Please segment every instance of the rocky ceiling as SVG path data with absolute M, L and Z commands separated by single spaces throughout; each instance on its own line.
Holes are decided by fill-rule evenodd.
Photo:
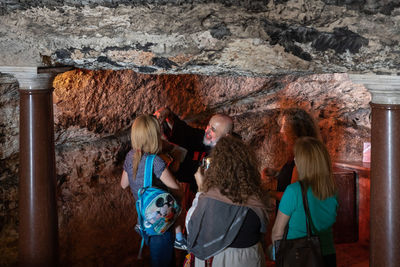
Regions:
M 25 1 L 9 0 L 0 2 L 0 66 L 50 66 L 65 65 L 88 69 L 110 69 L 114 70 L 129 69 L 140 73 L 167 74 L 195 73 L 200 74 L 234 74 L 255 76 L 298 72 L 309 73 L 333 73 L 342 72 L 353 73 L 400 74 L 400 1 L 346 0 L 316 0 L 302 1 L 298 0 L 254 1 L 208 1 L 150 0 L 146 1 L 110 0 Z

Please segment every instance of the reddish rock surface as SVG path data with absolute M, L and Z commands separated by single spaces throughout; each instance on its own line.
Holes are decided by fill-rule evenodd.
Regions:
M 168 106 L 180 117 L 195 127 L 204 127 L 212 113 L 221 112 L 232 115 L 235 125 L 234 130 L 255 149 L 260 161 L 260 168 L 265 166 L 280 167 L 286 159 L 284 145 L 279 136 L 279 127 L 277 119 L 281 109 L 297 106 L 302 107 L 311 113 L 320 127 L 322 136 L 328 147 L 333 159 L 362 160 L 362 143 L 369 141 L 370 123 L 370 95 L 364 87 L 351 83 L 346 74 L 302 75 L 289 75 L 268 77 L 181 75 L 161 75 L 139 74 L 129 70 L 119 71 L 92 71 L 76 69 L 57 76 L 54 82 L 54 98 L 58 202 L 61 261 L 66 265 L 91 265 L 103 262 L 111 265 L 120 261 L 119 257 L 131 259 L 137 248 L 128 244 L 137 244 L 138 238 L 133 229 L 136 219 L 133 198 L 128 190 L 123 191 L 118 185 L 125 153 L 130 149 L 129 129 L 137 114 L 152 113 L 161 106 Z M 10 144 L 17 143 L 18 135 L 17 89 L 15 85 L 0 85 L 3 91 L 0 112 L 15 115 L 11 117 L 1 116 L 3 140 L 0 150 L 2 156 L 1 182 L 2 198 L 0 208 L 2 223 L 2 236 L 9 255 L 8 261 L 15 260 L 17 208 L 18 147 Z

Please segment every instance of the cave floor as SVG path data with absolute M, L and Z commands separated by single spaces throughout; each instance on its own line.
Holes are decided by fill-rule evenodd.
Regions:
M 337 267 L 365 267 L 369 266 L 369 244 L 363 240 L 359 242 L 351 243 L 335 244 L 337 255 Z M 148 257 L 148 253 L 145 252 L 143 260 L 138 260 L 133 257 L 126 259 L 124 266 L 141 266 L 145 267 L 150 266 Z M 176 250 L 176 260 L 177 258 L 176 266 L 179 267 L 183 266 L 183 262 L 185 255 L 185 251 Z M 273 261 L 267 261 L 266 267 L 274 267 L 275 265 Z
M 335 244 L 337 260 L 337 267 L 369 267 L 369 246 L 368 242 L 360 241 L 361 242 L 347 243 L 339 244 Z M 267 267 L 274 267 L 275 265 L 273 261 L 267 261 Z

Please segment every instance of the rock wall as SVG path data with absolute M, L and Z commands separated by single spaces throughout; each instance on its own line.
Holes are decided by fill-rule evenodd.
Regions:
M 400 37 L 397 30 L 400 26 L 400 4 L 398 0 L 386 1 L 351 1 L 292 0 L 288 1 L 29 1 L 7 1 L 0 16 L 0 65 L 13 66 L 55 66 L 60 64 L 89 69 L 133 70 L 140 73 L 169 74 L 193 73 L 211 75 L 230 73 L 244 74 L 253 76 L 295 72 L 319 73 L 355 72 L 399 75 L 400 57 L 398 51 Z
M 0 265 L 6 265 L 14 262 L 17 256 L 16 243 L 18 236 L 17 232 L 18 200 L 18 167 L 19 163 L 18 156 L 19 113 L 18 86 L 16 79 L 8 75 L 0 74 L 0 164 L 0 244 Z
M 223 112 L 232 116 L 235 124 L 234 130 L 256 150 L 261 167 L 269 166 L 278 167 L 285 161 L 284 146 L 280 139 L 277 118 L 281 109 L 298 105 L 310 112 L 319 124 L 323 138 L 334 160 L 362 160 L 362 144 L 370 139 L 370 95 L 364 87 L 351 83 L 346 74 L 296 74 L 265 77 L 253 77 L 233 75 L 208 76 L 204 75 L 170 75 L 140 74 L 131 70 L 115 71 L 94 71 L 77 69 L 58 75 L 54 81 L 54 99 L 57 181 L 57 194 L 61 259 L 64 266 L 88 266 L 129 264 L 133 262 L 139 240 L 133 229 L 136 220 L 133 199 L 128 189 L 124 191 L 118 186 L 125 153 L 130 149 L 129 130 L 135 116 L 144 113 L 152 113 L 161 106 L 167 105 L 179 116 L 195 127 L 204 127 L 209 117 L 216 112 Z M 1 97 L 0 113 L 8 116 L 0 116 L 2 143 L 0 147 L 1 162 L 0 181 L 1 197 L 0 201 L 1 243 L 0 250 L 5 252 L 0 265 L 15 264 L 17 239 L 18 159 L 18 122 L 18 83 L 9 75 L 1 75 L 0 91 Z

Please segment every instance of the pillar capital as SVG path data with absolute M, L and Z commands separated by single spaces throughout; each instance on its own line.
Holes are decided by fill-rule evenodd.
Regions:
M 52 83 L 55 76 L 53 73 L 39 73 L 37 67 L 20 67 L 4 66 L 0 66 L 0 72 L 5 73 L 11 74 L 18 80 L 19 86 L 21 90 L 36 90 L 47 89 L 52 88 Z
M 362 84 L 371 92 L 372 96 L 372 103 L 379 104 L 400 105 L 400 76 L 383 75 L 361 74 L 349 74 L 349 77 L 352 82 L 358 84 Z
M 73 69 L 73 67 L 48 67 L 50 68 L 42 67 L 32 67 L 26 66 L 22 67 L 12 66 L 0 66 L 0 72 L 5 73 L 11 74 L 18 80 L 19 84 L 20 90 L 39 90 L 48 89 L 52 88 L 52 84 L 55 76 L 60 73 Z

